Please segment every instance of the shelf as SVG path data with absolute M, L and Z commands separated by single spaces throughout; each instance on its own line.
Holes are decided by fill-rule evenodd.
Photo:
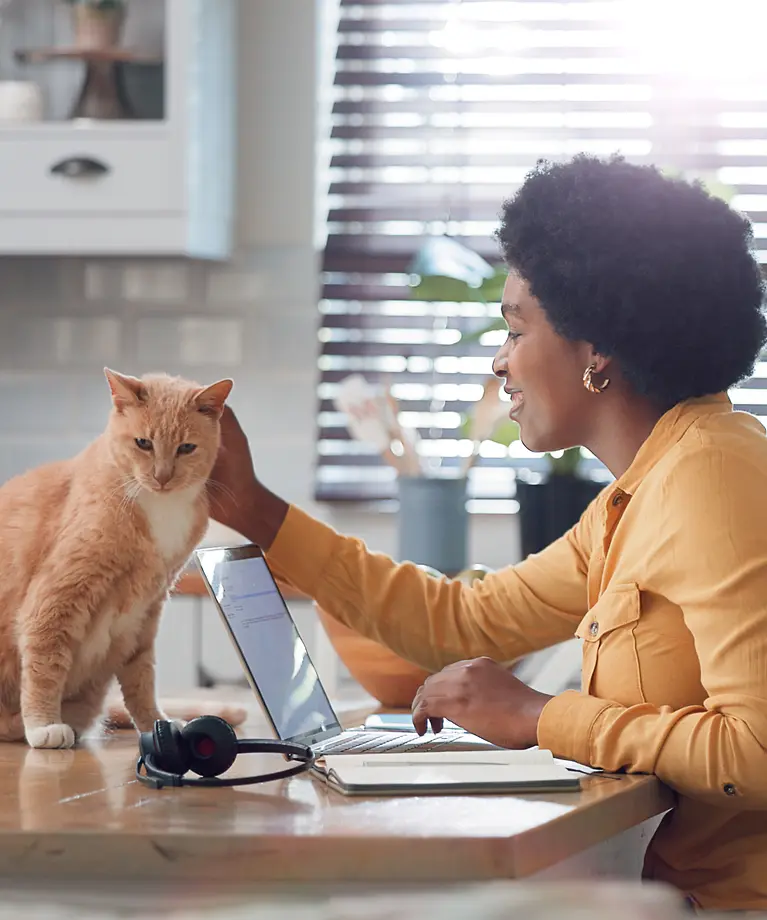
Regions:
M 236 123 L 236 0 L 131 0 L 120 43 L 104 42 L 92 49 L 72 35 L 67 8 L 50 0 L 24 0 L 24 15 L 16 4 L 0 36 L 0 53 L 11 67 L 12 78 L 39 86 L 46 120 L 19 120 L 0 123 L 0 167 L 5 189 L 0 205 L 0 255 L 180 257 L 221 261 L 231 257 L 233 233 Z M 76 61 L 78 66 L 54 63 Z

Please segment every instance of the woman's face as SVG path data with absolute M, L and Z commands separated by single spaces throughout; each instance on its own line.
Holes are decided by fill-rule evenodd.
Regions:
M 584 372 L 594 358 L 591 347 L 586 343 L 567 340 L 554 331 L 538 301 L 532 295 L 526 282 L 513 271 L 508 277 L 504 289 L 502 312 L 510 333 L 495 357 L 492 369 L 497 376 L 505 379 L 504 389 L 511 394 L 510 417 L 518 423 L 523 444 L 530 450 L 538 452 L 559 450 L 583 444 L 588 435 L 587 421 L 596 396 L 585 389 L 582 380 Z

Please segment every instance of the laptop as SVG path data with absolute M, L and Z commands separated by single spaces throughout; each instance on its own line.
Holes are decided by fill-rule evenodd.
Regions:
M 327 754 L 431 751 L 482 750 L 495 749 L 494 745 L 462 730 L 446 730 L 435 734 L 430 731 L 420 737 L 412 731 L 400 732 L 365 728 L 343 729 L 259 546 L 248 544 L 234 547 L 203 548 L 195 551 L 195 558 L 210 594 L 222 618 L 248 680 L 276 737 L 310 746 L 318 757 Z

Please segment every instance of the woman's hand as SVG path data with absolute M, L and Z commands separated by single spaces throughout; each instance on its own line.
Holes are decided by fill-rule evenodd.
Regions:
M 534 690 L 520 681 L 506 668 L 489 658 L 482 658 L 456 662 L 428 678 L 416 693 L 412 709 L 413 723 L 419 735 L 424 735 L 430 722 L 435 733 L 442 729 L 444 719 L 448 719 L 470 732 L 500 747 L 516 749 L 527 748 L 537 744 L 537 728 L 541 712 L 551 697 Z
M 208 491 L 210 499 L 210 515 L 214 520 L 244 536 L 264 549 L 269 548 L 288 510 L 287 504 L 264 487 L 257 478 L 247 438 L 232 409 L 226 406 L 220 419 L 221 433 L 221 445 L 215 464 L 208 481 Z
M 221 436 L 221 444 L 215 464 L 208 481 L 211 504 L 210 513 L 215 520 L 224 525 L 240 532 L 245 509 L 252 502 L 258 490 L 258 484 L 247 438 L 232 409 L 226 405 L 220 420 Z

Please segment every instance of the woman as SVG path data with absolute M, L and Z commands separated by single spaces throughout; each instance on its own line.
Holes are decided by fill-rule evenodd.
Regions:
M 543 552 L 470 586 L 430 577 L 411 564 L 398 565 L 284 503 L 257 481 L 244 434 L 231 413 L 224 418 L 224 449 L 213 475 L 235 494 L 213 512 L 219 520 L 265 548 L 275 573 L 312 596 L 338 619 L 435 672 L 415 697 L 413 716 L 420 733 L 447 718 L 498 744 L 514 748 L 539 744 L 558 755 L 612 771 L 653 772 L 678 792 L 678 806 L 664 821 L 648 851 L 645 875 L 673 883 L 702 908 L 751 909 L 767 907 L 767 529 L 767 436 L 755 418 L 733 411 L 725 391 L 749 374 L 765 341 L 761 280 L 747 222 L 701 188 L 663 177 L 654 169 L 581 156 L 564 165 L 540 165 L 505 206 L 498 235 L 509 269 L 502 308 L 510 332 L 494 361 L 527 448 L 543 452 L 582 445 L 599 457 L 615 477 L 572 530 Z M 500 664 L 575 635 L 584 639 L 582 690 L 550 698 L 525 686 Z

